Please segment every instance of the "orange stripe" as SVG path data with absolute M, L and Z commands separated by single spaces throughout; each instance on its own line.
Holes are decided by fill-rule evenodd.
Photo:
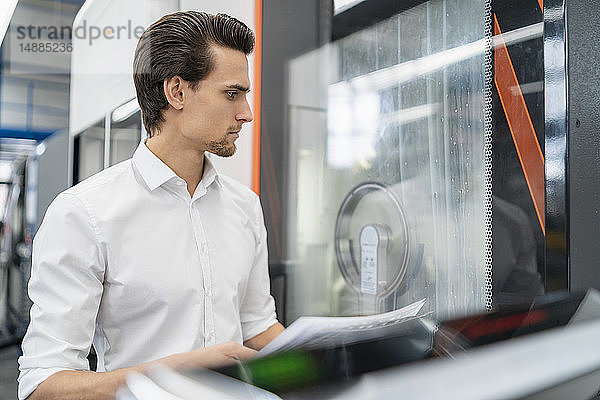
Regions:
M 542 11 L 543 13 L 543 0 L 538 0 L 538 5 L 539 3 L 540 8 Z
M 495 82 L 517 152 L 528 186 L 542 231 L 545 235 L 545 225 L 544 221 L 545 211 L 544 199 L 545 195 L 544 180 L 545 182 L 544 158 L 525 102 L 505 43 L 501 40 L 502 44 L 495 49 Z M 496 16 L 494 14 L 494 35 L 502 35 Z M 511 88 L 515 89 L 516 93 L 512 92 Z
M 254 63 L 254 110 L 253 141 L 253 153 L 252 176 L 252 189 L 256 194 L 260 195 L 260 182 L 261 134 L 261 79 L 262 57 L 262 0 L 255 0 L 255 40 Z

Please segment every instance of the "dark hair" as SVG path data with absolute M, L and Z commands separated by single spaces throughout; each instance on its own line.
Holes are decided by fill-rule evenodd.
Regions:
M 145 128 L 149 136 L 159 129 L 164 121 L 163 111 L 169 104 L 163 92 L 163 81 L 177 75 L 189 82 L 192 89 L 214 69 L 214 63 L 211 45 L 218 45 L 241 51 L 248 56 L 253 50 L 255 41 L 253 32 L 242 22 L 225 14 L 214 15 L 202 12 L 184 11 L 166 15 L 151 25 L 141 36 L 135 52 L 133 67 L 133 78 Z

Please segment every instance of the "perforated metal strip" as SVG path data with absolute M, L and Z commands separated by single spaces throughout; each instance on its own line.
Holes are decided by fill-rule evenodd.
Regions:
M 492 62 L 493 58 L 492 35 L 492 11 L 491 0 L 486 0 L 484 13 L 486 44 L 486 49 L 484 71 L 484 162 L 484 208 L 485 252 L 484 260 L 485 270 L 485 283 L 484 287 L 485 297 L 485 304 L 486 310 L 492 310 L 492 284 L 493 280 L 492 261 L 492 91 L 493 75 Z

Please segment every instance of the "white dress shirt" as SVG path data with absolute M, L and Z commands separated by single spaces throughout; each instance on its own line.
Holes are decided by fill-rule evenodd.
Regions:
M 228 177 L 217 174 L 209 160 L 205 157 L 205 173 L 192 198 L 188 193 L 186 183 L 141 143 L 132 158 L 99 173 L 60 194 L 49 207 L 34 240 L 32 273 L 29 285 L 29 296 L 33 302 L 30 324 L 22 344 L 23 355 L 20 359 L 19 398 L 24 399 L 44 380 L 59 370 L 89 370 L 87 355 L 93 342 L 98 358 L 97 371 L 107 371 L 130 366 L 226 341 L 242 342 L 259 334 L 276 323 L 274 303 L 269 291 L 266 233 L 259 199 L 251 190 Z

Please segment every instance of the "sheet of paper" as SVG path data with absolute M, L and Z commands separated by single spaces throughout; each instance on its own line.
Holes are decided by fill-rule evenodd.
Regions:
M 350 339 L 355 332 L 363 330 L 370 330 L 395 324 L 416 317 L 427 300 L 423 299 L 404 307 L 390 312 L 375 315 L 352 317 L 301 317 L 294 322 L 279 336 L 257 353 L 258 358 L 275 352 L 288 350 L 336 340 Z
M 175 371 L 159 365 L 150 367 L 143 375 L 136 373 L 128 375 L 126 390 L 121 390 L 121 397 L 117 397 L 117 400 L 192 400 L 198 399 L 207 400 L 235 400 L 239 399 L 258 400 L 282 400 L 279 396 L 241 381 L 209 370 L 185 371 Z

